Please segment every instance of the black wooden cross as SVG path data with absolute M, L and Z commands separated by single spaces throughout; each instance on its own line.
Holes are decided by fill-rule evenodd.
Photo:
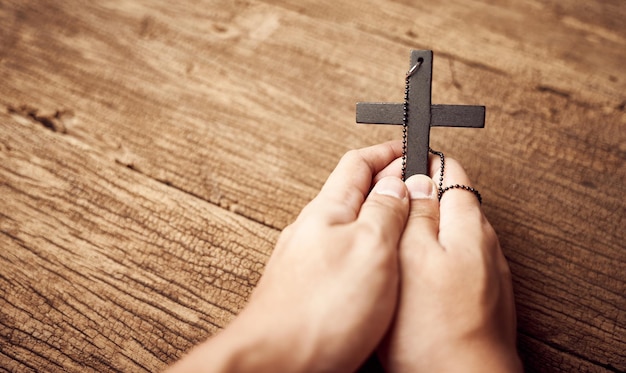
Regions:
M 407 103 L 407 131 L 406 168 L 405 177 L 407 178 L 415 174 L 428 174 L 429 135 L 431 126 L 484 128 L 485 106 L 449 105 L 431 105 L 432 67 L 432 60 L 433 54 L 431 50 L 412 50 L 410 64 L 411 69 L 420 63 L 416 71 L 408 79 L 409 92 Z M 404 103 L 372 103 L 358 102 L 356 108 L 356 123 L 393 124 L 404 124 Z

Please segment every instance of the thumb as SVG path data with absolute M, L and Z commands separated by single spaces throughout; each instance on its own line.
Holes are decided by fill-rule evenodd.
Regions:
M 408 191 L 402 180 L 397 177 L 388 176 L 379 180 L 374 187 L 363 204 L 358 216 L 357 223 L 362 224 L 372 233 L 378 234 L 380 242 L 390 247 L 397 248 L 406 223 L 409 209 Z
M 417 250 L 422 251 L 434 246 L 441 247 L 438 240 L 439 226 L 439 203 L 437 193 L 437 187 L 430 177 L 423 175 L 414 175 L 407 179 L 406 184 L 410 197 L 410 210 L 404 233 L 402 237 L 401 250 L 405 250 L 412 251 Z

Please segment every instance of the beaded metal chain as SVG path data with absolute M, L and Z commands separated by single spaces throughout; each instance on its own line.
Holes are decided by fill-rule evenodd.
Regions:
M 406 180 L 407 148 L 408 124 L 407 126 L 408 116 L 408 105 L 410 88 L 409 79 L 420 67 L 423 61 L 420 58 L 415 65 L 406 73 L 405 82 L 405 93 L 403 106 L 402 155 L 402 179 Z M 452 189 L 460 189 L 468 191 L 474 194 L 477 198 L 480 204 L 482 204 L 482 196 L 476 189 L 470 186 L 460 184 L 456 184 L 444 187 L 443 185 L 445 166 L 445 157 L 444 152 L 436 151 L 429 147 L 429 152 L 440 157 L 440 168 L 438 188 L 438 198 L 440 201 L 444 193 Z
M 447 191 L 453 189 L 462 189 L 473 193 L 477 198 L 480 204 L 482 204 L 482 198 L 480 193 L 474 188 L 470 186 L 458 184 L 443 187 L 444 172 L 445 166 L 445 156 L 443 152 L 432 150 L 434 149 L 429 148 L 429 153 L 439 156 L 440 160 L 440 168 L 438 188 L 438 197 L 440 201 L 443 194 Z
M 407 149 L 407 143 L 408 127 L 407 123 L 408 117 L 408 104 L 409 100 L 410 84 L 409 80 L 412 75 L 418 70 L 424 60 L 418 59 L 417 63 L 406 73 L 405 80 L 405 93 L 403 107 L 403 121 L 402 125 L 403 129 L 402 138 L 402 179 L 406 180 Z

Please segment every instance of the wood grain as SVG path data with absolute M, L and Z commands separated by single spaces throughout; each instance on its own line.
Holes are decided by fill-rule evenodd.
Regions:
M 354 125 L 356 101 L 400 102 L 410 48 L 433 49 L 433 103 L 487 106 L 486 129 L 435 128 L 431 132 L 431 145 L 462 162 L 483 196 L 485 212 L 496 229 L 514 274 L 521 350 L 528 371 L 626 371 L 626 257 L 624 229 L 626 178 L 626 74 L 622 66 L 626 53 L 626 9 L 619 0 L 598 2 L 556 1 L 342 1 L 277 0 L 273 1 L 109 1 L 95 3 L 14 1 L 0 3 L 0 175 L 1 289 L 0 365 L 9 371 L 154 371 L 173 361 L 196 342 L 222 328 L 241 309 L 258 278 L 278 233 L 314 195 L 345 150 L 401 137 L 399 127 Z
M 31 368 L 36 371 L 92 369 L 96 371 L 153 371 L 161 369 L 184 350 L 226 325 L 240 310 L 261 273 L 277 232 L 133 172 L 101 159 L 102 155 L 81 143 L 44 131 L 35 123 L 14 120 L 5 114 L 0 114 L 4 129 L 0 132 L 2 181 L 0 189 L 3 201 L 0 262 L 3 269 L 0 278 L 2 319 L 1 326 L 3 366 L 9 370 Z

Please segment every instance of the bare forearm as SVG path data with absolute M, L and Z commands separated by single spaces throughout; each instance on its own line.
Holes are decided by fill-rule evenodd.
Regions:
M 229 329 L 197 346 L 173 366 L 168 369 L 166 373 L 175 373 L 192 372 L 207 373 L 230 372 L 270 372 L 289 363 L 279 358 L 278 346 L 267 343 L 253 334 L 248 333 L 237 336 L 233 331 Z
M 257 372 L 261 373 L 282 371 L 297 372 L 308 371 L 313 360 L 313 352 L 306 344 L 306 334 L 301 328 L 294 330 L 292 323 L 285 319 L 283 325 L 279 326 L 260 312 L 245 312 L 222 332 L 197 346 L 166 372 L 169 373 L 197 372 L 206 373 L 229 372 Z

